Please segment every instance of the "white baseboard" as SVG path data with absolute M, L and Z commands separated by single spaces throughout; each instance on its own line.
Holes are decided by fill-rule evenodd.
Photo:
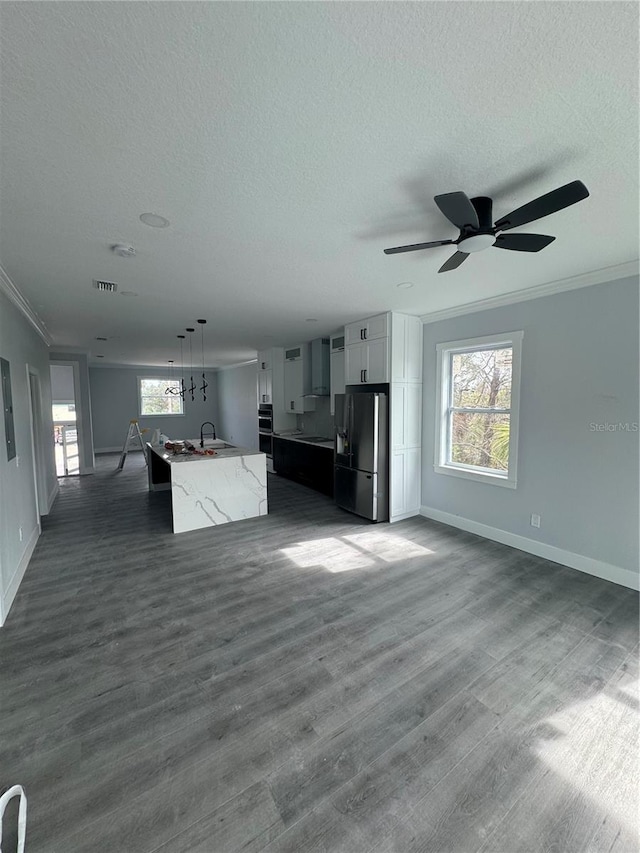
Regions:
M 634 590 L 640 589 L 640 575 L 629 570 L 515 534 L 423 505 L 420 510 L 420 515 L 532 554 Z
M 55 500 L 60 491 L 59 486 L 57 478 L 48 496 L 47 501 L 46 514 L 50 512 L 53 506 Z
M 21 582 L 23 578 L 36 545 L 40 534 L 38 527 L 35 527 L 27 544 L 24 552 L 15 572 L 4 593 L 0 599 L 0 627 L 4 624 Z

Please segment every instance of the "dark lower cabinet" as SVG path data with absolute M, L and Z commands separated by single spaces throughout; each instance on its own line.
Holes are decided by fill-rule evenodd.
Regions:
M 333 449 L 280 438 L 273 436 L 273 463 L 275 472 L 280 475 L 296 481 L 329 496 L 333 497 Z

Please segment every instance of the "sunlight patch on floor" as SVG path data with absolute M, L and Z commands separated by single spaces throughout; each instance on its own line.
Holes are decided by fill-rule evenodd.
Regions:
M 623 688 L 626 697 L 618 700 L 602 692 L 592 699 L 569 706 L 546 720 L 565 736 L 542 744 L 536 751 L 540 759 L 559 776 L 633 833 L 637 832 L 638 794 L 640 783 L 638 769 L 638 714 L 624 698 L 638 696 L 638 683 Z
M 405 559 L 433 554 L 433 551 L 399 535 L 378 530 L 344 536 L 343 538 L 363 550 L 371 553 L 377 558 L 390 563 Z
M 330 538 L 311 540 L 280 550 L 297 565 L 303 568 L 320 565 L 326 568 L 329 572 L 335 573 L 370 567 L 374 565 L 374 560 L 364 554 L 356 548 L 334 537 Z
M 396 534 L 374 531 L 342 536 L 342 540 L 336 537 L 321 539 L 309 540 L 288 548 L 281 549 L 283 553 L 297 565 L 301 567 L 322 566 L 332 573 L 368 568 L 374 565 L 377 559 L 390 564 L 408 558 L 421 557 L 435 553 L 429 549 Z

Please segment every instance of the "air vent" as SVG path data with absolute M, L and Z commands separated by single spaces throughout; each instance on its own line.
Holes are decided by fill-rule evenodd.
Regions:
M 117 290 L 117 284 L 112 282 L 101 280 L 93 280 L 93 287 L 100 291 L 105 292 L 115 293 Z

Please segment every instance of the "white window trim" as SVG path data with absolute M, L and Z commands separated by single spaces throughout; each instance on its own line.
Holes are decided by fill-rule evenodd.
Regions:
M 142 414 L 142 403 L 141 380 L 169 381 L 168 377 L 164 375 L 146 375 L 142 376 L 137 376 L 137 386 L 138 406 L 139 418 L 174 418 L 185 417 L 184 406 L 184 399 L 182 402 L 183 411 L 179 413 L 151 414 Z M 176 378 L 174 381 L 178 381 Z
M 520 330 L 470 339 L 436 344 L 437 389 L 434 462 L 433 469 L 437 473 L 513 489 L 517 488 L 517 463 L 519 424 L 520 390 L 522 343 L 524 332 Z M 487 469 L 472 468 L 458 463 L 445 463 L 446 455 L 447 435 L 445 414 L 448 408 L 449 394 L 449 371 L 443 372 L 443 368 L 448 362 L 451 353 L 497 347 L 501 345 L 512 346 L 512 376 L 509 445 L 509 469 L 506 476 Z

